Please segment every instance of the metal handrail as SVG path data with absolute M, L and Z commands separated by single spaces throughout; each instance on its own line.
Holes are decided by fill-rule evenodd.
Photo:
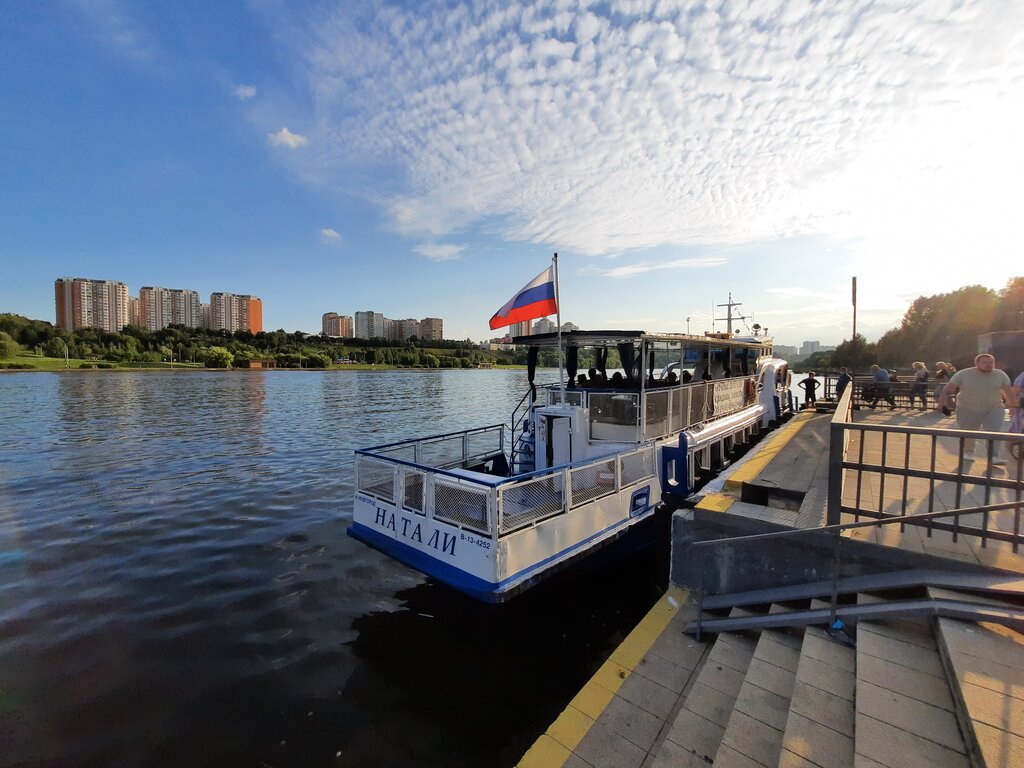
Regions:
M 844 531 L 890 525 L 923 525 L 930 530 L 936 520 L 951 518 L 954 540 L 958 533 L 980 536 L 1010 541 L 1015 554 L 1024 537 L 1016 524 L 1012 532 L 988 530 L 988 513 L 1013 509 L 1019 517 L 1024 501 L 1019 491 L 1015 500 L 992 503 L 986 493 L 985 504 L 968 507 L 960 506 L 960 497 L 957 493 L 957 505 L 955 509 L 914 514 L 888 515 L 865 521 L 838 523 L 844 510 L 843 503 L 843 469 L 871 468 L 884 470 L 884 455 L 880 465 L 846 462 L 846 450 L 850 429 L 907 435 L 905 466 L 890 472 L 905 478 L 922 474 L 923 470 L 912 469 L 909 464 L 909 443 L 911 435 L 926 435 L 934 437 L 948 437 L 960 440 L 960 459 L 963 453 L 963 439 L 989 440 L 989 454 L 991 459 L 993 440 L 1013 440 L 1015 436 L 1002 432 L 987 432 L 916 427 L 900 427 L 872 424 L 854 424 L 850 416 L 854 387 L 848 386 L 838 404 L 831 423 L 828 499 L 828 524 L 821 527 L 796 529 L 692 542 L 689 546 L 700 559 L 700 584 L 698 590 L 698 637 L 700 630 L 706 586 L 703 551 L 712 547 L 820 533 L 835 535 L 831 574 L 833 588 L 830 603 L 833 623 L 838 599 L 836 588 L 841 561 L 840 544 Z M 982 514 L 986 522 L 978 535 L 972 529 L 960 526 L 961 517 L 969 514 Z M 992 479 L 990 464 L 987 476 L 976 476 L 977 480 L 1005 487 L 1020 487 L 1020 481 Z M 934 440 L 931 472 L 933 476 L 944 476 L 949 473 L 935 473 Z M 949 479 L 975 478 L 961 472 Z M 906 484 L 904 484 L 904 513 L 906 509 Z
M 830 625 L 835 628 L 838 597 L 837 589 L 840 560 L 840 545 L 843 531 L 864 528 L 877 527 L 893 524 L 917 524 L 944 517 L 953 517 L 957 519 L 962 515 L 1024 507 L 1024 501 L 1019 500 L 986 505 L 982 507 L 973 507 L 913 515 L 904 515 L 859 522 L 829 525 L 815 528 L 805 528 L 691 542 L 688 547 L 692 549 L 705 549 L 737 542 L 748 543 L 754 541 L 794 537 L 811 533 L 835 533 L 835 542 L 831 573 L 832 588 L 830 600 Z M 701 582 L 698 588 L 697 604 L 696 637 L 700 640 L 703 618 L 703 602 L 706 591 L 704 577 L 707 569 L 701 567 Z
M 509 470 L 512 471 L 515 465 L 515 460 L 517 453 L 518 438 L 517 437 L 517 430 L 529 414 L 529 406 L 524 410 L 522 415 L 517 419 L 516 415 L 523 404 L 530 397 L 534 390 L 532 387 L 527 389 L 523 396 L 514 408 L 510 420 L 510 437 Z

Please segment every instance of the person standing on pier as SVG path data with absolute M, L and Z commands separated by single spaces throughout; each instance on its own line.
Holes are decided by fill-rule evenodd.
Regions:
M 924 362 L 916 361 L 911 365 L 914 372 L 914 381 L 911 387 L 909 396 L 911 408 L 914 406 L 915 398 L 920 398 L 922 409 L 926 409 L 927 405 L 928 377 L 929 373 L 927 367 Z
M 841 367 L 836 384 L 836 398 L 837 400 L 841 398 L 846 388 L 852 380 L 852 377 L 846 367 Z
M 949 364 L 943 361 L 938 361 L 936 364 L 935 380 L 936 384 L 934 395 L 936 406 L 939 409 L 943 391 L 949 380 L 952 374 Z M 942 407 L 944 415 L 948 416 L 952 413 L 948 406 Z
M 873 381 L 873 396 L 869 406 L 873 410 L 877 405 L 878 399 L 883 399 L 888 402 L 891 410 L 895 408 L 896 404 L 891 391 L 891 382 L 889 372 L 877 365 L 872 365 L 871 370 Z
M 990 354 L 980 354 L 975 359 L 975 366 L 958 371 L 951 377 L 940 398 L 940 407 L 948 408 L 950 396 L 957 394 L 956 418 L 958 427 L 963 430 L 981 430 L 998 433 L 1003 430 L 1007 405 L 1016 405 L 1014 390 L 1006 373 L 995 368 L 995 358 Z M 992 451 L 992 465 L 1005 465 L 1006 461 L 1002 454 L 1001 445 L 995 444 Z M 966 439 L 964 443 L 964 461 L 974 461 L 974 439 Z
M 805 392 L 806 396 L 805 400 L 808 407 L 816 404 L 816 391 L 820 383 L 815 377 L 816 375 L 814 371 L 810 371 L 805 379 L 798 384 Z

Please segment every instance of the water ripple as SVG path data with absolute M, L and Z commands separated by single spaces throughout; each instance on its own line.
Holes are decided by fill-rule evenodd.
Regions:
M 495 743 L 508 744 L 515 729 L 546 715 L 541 708 L 519 706 L 511 693 L 491 742 L 435 743 L 437 697 L 420 686 L 437 675 L 421 646 L 430 641 L 454 671 L 479 657 L 481 641 L 496 654 L 485 663 L 506 667 L 517 652 L 506 643 L 526 631 L 522 617 L 496 634 L 469 606 L 414 632 L 402 621 L 380 634 L 381 617 L 410 615 L 403 593 L 424 583 L 421 577 L 344 536 L 352 499 L 353 448 L 506 420 L 525 389 L 525 372 L 436 371 L 432 372 L 275 372 L 10 374 L 0 378 L 0 626 L 0 766 L 336 765 L 335 752 L 344 751 L 348 765 L 490 765 Z M 401 682 L 386 670 L 411 658 L 430 673 Z M 531 677 L 520 669 L 504 685 L 512 692 Z M 402 686 L 413 686 L 424 699 L 420 710 Z M 545 668 L 544 680 L 564 680 L 565 673 Z M 372 737 L 390 745 L 383 752 L 366 747 Z M 406 715 L 403 722 L 391 722 L 394 704 Z M 383 663 L 373 642 L 391 653 Z M 473 685 L 462 688 L 468 701 L 476 695 Z M 475 704 L 459 716 L 478 717 Z M 476 731 L 495 731 L 481 721 Z

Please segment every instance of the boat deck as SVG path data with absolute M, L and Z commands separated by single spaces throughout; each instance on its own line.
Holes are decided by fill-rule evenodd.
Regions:
M 707 634 L 700 640 L 682 630 L 698 613 L 687 589 L 671 587 L 518 763 L 523 768 L 650 768 L 685 767 L 841 768 L 845 766 L 1024 766 L 1024 635 L 1004 626 L 955 619 L 859 621 L 854 648 L 813 627 Z M 709 487 L 698 505 L 703 512 L 790 528 L 824 518 L 828 485 L 828 440 L 830 415 L 805 412 L 763 442 Z M 923 555 L 993 573 L 1024 572 L 1024 556 L 1005 543 L 916 526 L 846 530 L 845 535 L 915 557 Z M 913 476 L 906 483 L 865 476 L 860 484 L 860 505 L 868 498 L 918 514 L 928 511 L 928 488 L 935 487 L 933 511 L 985 503 L 984 490 L 949 481 L 934 483 Z M 887 438 L 884 457 L 879 433 L 865 433 L 864 458 L 884 465 L 898 455 L 901 466 L 930 468 L 933 453 L 924 440 Z M 933 412 L 856 411 L 855 423 L 952 428 L 955 424 Z M 939 438 L 934 471 L 961 474 L 957 441 Z M 1008 479 L 1006 468 L 973 461 L 968 471 Z M 1013 511 L 990 512 L 989 526 L 1012 531 Z M 992 489 L 988 501 L 1020 499 L 1019 477 L 1013 487 Z M 857 483 L 846 482 L 843 505 L 856 505 Z M 927 587 L 928 598 L 949 597 L 945 590 Z M 866 593 L 855 595 L 859 606 L 879 599 Z M 860 444 L 851 440 L 846 455 L 860 455 Z M 734 607 L 732 616 L 749 613 Z

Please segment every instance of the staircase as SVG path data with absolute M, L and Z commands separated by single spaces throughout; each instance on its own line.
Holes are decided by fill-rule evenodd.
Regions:
M 670 727 L 664 729 L 644 768 L 848 768 L 969 768 L 1022 768 L 1024 758 L 1024 594 L 997 589 L 998 598 L 982 584 L 969 591 L 919 584 L 893 589 L 845 594 L 841 614 L 848 617 L 842 630 L 827 633 L 819 620 L 828 603 L 809 598 L 752 606 L 741 596 L 718 596 L 719 606 L 733 600 L 738 606 L 703 616 L 702 639 L 711 646 Z M 971 603 L 977 606 L 980 619 L 994 619 L 1000 623 L 966 620 Z M 729 625 L 715 625 L 728 609 Z

